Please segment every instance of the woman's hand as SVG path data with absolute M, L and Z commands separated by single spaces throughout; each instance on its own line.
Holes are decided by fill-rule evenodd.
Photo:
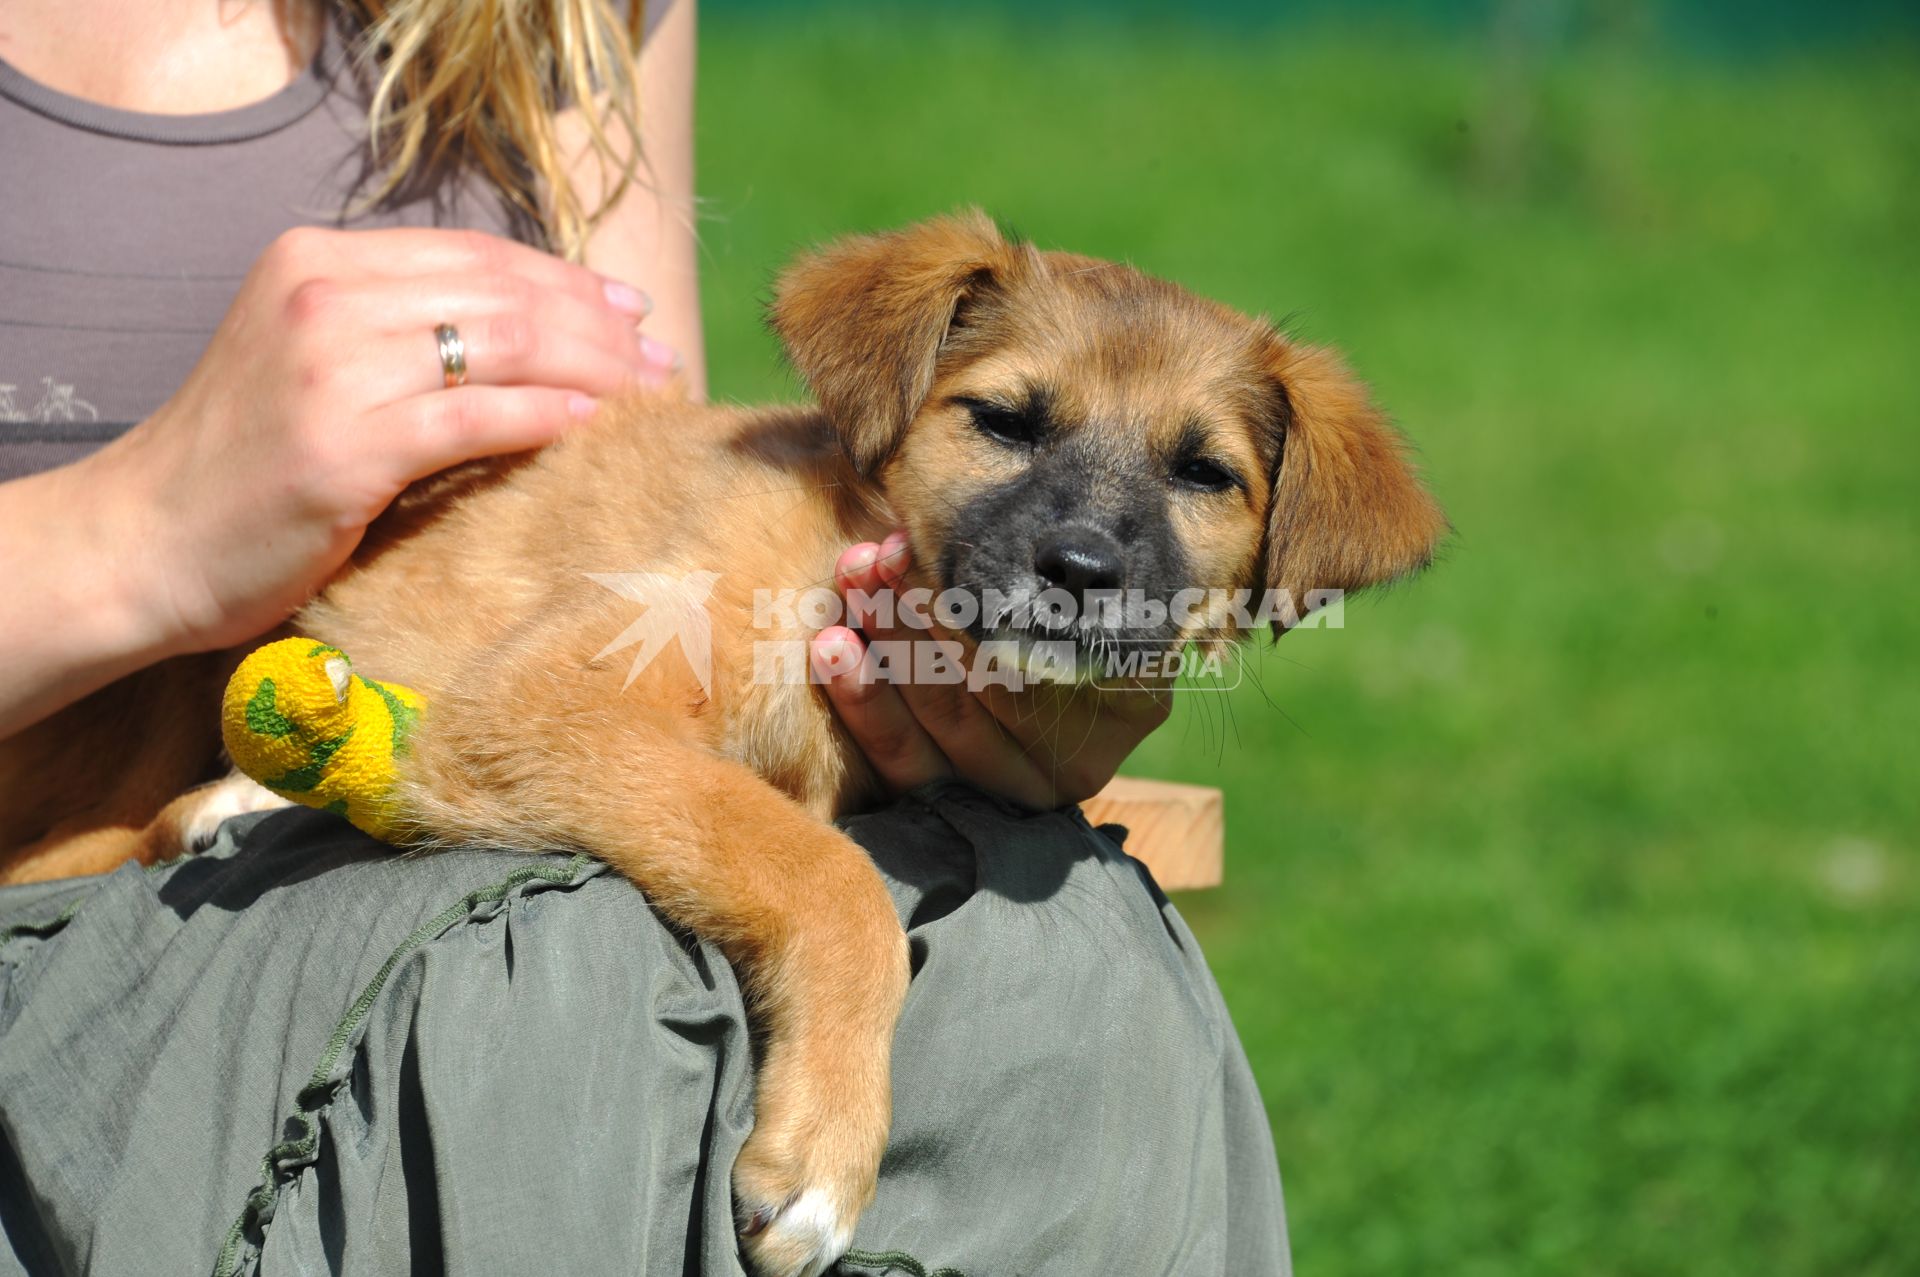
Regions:
M 636 330 L 650 304 L 637 290 L 522 245 L 481 233 L 426 230 L 345 232 L 301 228 L 283 235 L 259 258 L 187 383 L 154 414 L 91 463 L 118 492 L 132 527 L 125 545 L 139 546 L 152 606 L 173 650 L 200 650 L 240 643 L 281 621 L 341 567 L 368 525 L 408 483 L 461 461 L 539 447 L 591 412 L 596 398 L 636 385 L 665 383 L 673 370 L 673 353 Z M 446 388 L 434 331 L 440 323 L 455 325 L 465 345 L 469 385 Z
M 636 330 L 650 303 L 632 287 L 515 243 L 479 233 L 429 230 L 335 231 L 302 228 L 283 235 L 257 260 L 187 383 L 150 418 L 84 461 L 0 486 L 0 652 L 8 658 L 0 690 L 0 738 L 131 671 L 166 657 L 242 643 L 285 619 L 342 566 L 370 523 L 409 482 L 464 460 L 539 447 L 592 411 L 596 399 L 632 386 L 665 384 L 678 365 L 673 351 Z M 453 324 L 464 340 L 469 385 L 446 387 L 434 329 Z
M 817 634 L 810 649 L 814 666 L 840 719 L 882 779 L 897 793 L 943 777 L 956 777 L 1029 807 L 1042 810 L 1085 800 L 1101 790 L 1134 748 L 1170 715 L 1171 693 L 1164 687 L 1094 691 L 1041 684 L 1017 692 L 989 683 L 975 693 L 964 683 L 891 682 L 861 676 L 867 647 L 856 630 L 836 625 Z M 857 544 L 843 553 L 836 567 L 836 585 L 846 601 L 855 590 L 869 595 L 898 588 L 909 561 L 905 535 L 895 532 L 883 542 Z M 879 624 L 871 614 L 852 617 L 870 642 L 926 640 L 927 631 Z

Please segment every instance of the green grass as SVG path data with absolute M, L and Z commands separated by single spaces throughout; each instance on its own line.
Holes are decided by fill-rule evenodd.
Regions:
M 1345 630 L 1296 633 L 1253 661 L 1233 695 L 1193 694 L 1130 770 L 1223 785 L 1228 793 L 1228 886 L 1180 902 L 1205 942 L 1264 1091 L 1286 1179 L 1297 1263 L 1308 1274 L 1891 1274 L 1920 1272 L 1920 685 L 1911 659 L 1920 624 L 1920 418 L 1911 369 L 1920 335 L 1920 126 L 1912 49 L 1729 67 L 1623 48 L 1557 58 L 1504 88 L 1476 49 L 1390 38 L 974 20 L 932 23 L 832 14 L 707 23 L 700 102 L 706 280 L 716 393 L 747 401 L 796 393 L 757 324 L 770 273 L 796 245 L 977 202 L 1044 244 L 1123 258 L 1347 349 L 1415 440 L 1459 531 L 1440 566 L 1421 581 L 1349 606 Z M 1504 144 L 1491 135 L 1522 106 L 1531 125 Z

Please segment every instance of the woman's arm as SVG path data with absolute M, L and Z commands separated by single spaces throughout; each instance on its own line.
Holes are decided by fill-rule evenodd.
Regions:
M 107 683 L 170 655 L 170 627 L 154 570 L 133 547 L 135 521 L 111 474 L 85 462 L 0 484 L 0 739 Z
M 693 214 L 692 108 L 695 4 L 674 0 L 639 56 L 643 174 L 594 233 L 584 271 L 507 242 L 462 232 L 291 232 L 261 258 L 188 383 L 157 413 L 118 441 L 76 465 L 0 485 L 0 739 L 118 678 L 172 655 L 242 642 L 294 610 L 344 562 L 367 523 L 412 479 L 471 457 L 541 445 L 591 409 L 591 398 L 658 381 L 676 359 L 691 394 L 705 395 Z M 440 389 L 430 334 L 441 318 L 456 322 L 467 340 L 474 387 Z M 654 314 L 643 335 L 635 326 L 645 304 L 603 280 L 607 276 L 646 291 Z M 598 203 L 598 165 L 587 158 L 577 168 L 588 208 Z M 585 139 L 584 120 L 562 116 L 563 138 Z M 540 332 L 574 333 L 566 344 L 539 340 Z
M 0 738 L 125 674 L 171 654 L 233 646 L 267 630 L 305 602 L 348 559 L 366 527 L 408 483 L 466 459 L 539 447 L 591 412 L 596 398 L 667 379 L 665 360 L 642 344 L 636 325 L 647 305 L 634 289 L 520 244 L 478 233 L 431 230 L 333 231 L 304 228 L 283 235 L 256 263 L 188 380 L 158 411 L 105 448 L 71 467 L 0 485 Z M 433 336 L 443 321 L 462 333 L 471 384 L 446 388 Z
M 590 268 L 645 289 L 656 307 L 646 326 L 651 337 L 678 353 L 687 390 L 696 400 L 706 397 L 704 345 L 698 278 L 693 130 L 697 10 L 694 0 L 672 0 L 644 44 L 637 65 L 641 141 L 638 179 L 606 214 L 588 241 L 584 260 Z M 597 208 L 604 192 L 599 165 L 591 153 L 587 123 L 578 109 L 564 112 L 556 123 L 562 148 L 576 156 L 571 175 L 584 208 Z

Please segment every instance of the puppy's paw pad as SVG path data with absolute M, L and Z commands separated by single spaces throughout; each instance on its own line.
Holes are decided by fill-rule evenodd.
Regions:
M 739 1232 L 742 1248 L 756 1277 L 818 1277 L 850 1247 L 857 1210 L 843 1208 L 827 1190 L 817 1188 L 805 1190 L 781 1205 L 740 1203 Z

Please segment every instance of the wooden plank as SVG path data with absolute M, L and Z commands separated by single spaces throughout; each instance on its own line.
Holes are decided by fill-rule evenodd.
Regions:
M 1116 777 L 1100 794 L 1082 804 L 1083 812 L 1092 824 L 1115 823 L 1128 827 L 1127 852 L 1146 864 L 1163 890 L 1192 890 L 1220 886 L 1223 876 L 1223 795 L 1219 789 L 1132 777 Z

